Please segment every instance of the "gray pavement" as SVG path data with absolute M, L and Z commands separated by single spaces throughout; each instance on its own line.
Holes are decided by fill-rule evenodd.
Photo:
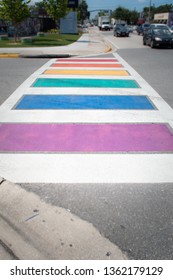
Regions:
M 122 253 L 118 247 L 103 236 L 99 232 L 93 225 L 85 221 L 70 213 L 68 209 L 64 209 L 44 202 L 35 194 L 22 189 L 19 185 L 11 183 L 0 177 L 0 195 L 1 199 L 0 210 L 0 260 L 27 259 L 127 259 L 126 255 Z M 77 42 L 67 46 L 61 47 L 14 49 L 0 49 L 1 57 L 13 57 L 9 54 L 17 54 L 24 57 L 32 57 L 43 55 L 54 55 L 83 56 L 100 54 L 110 52 L 113 47 L 105 41 L 103 37 L 96 28 L 91 28 L 88 33 L 83 34 Z

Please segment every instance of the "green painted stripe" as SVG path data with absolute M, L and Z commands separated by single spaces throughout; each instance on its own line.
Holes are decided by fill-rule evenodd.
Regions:
M 135 80 L 117 79 L 81 79 L 63 78 L 59 79 L 53 78 L 39 78 L 33 83 L 32 87 L 85 87 L 104 88 L 138 88 L 140 87 L 136 81 Z

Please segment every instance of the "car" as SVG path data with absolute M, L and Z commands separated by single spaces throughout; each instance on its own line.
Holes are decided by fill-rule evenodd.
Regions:
M 168 28 L 168 25 L 166 24 L 157 23 L 154 23 L 150 24 L 150 27 L 153 28 Z
M 131 25 L 128 25 L 129 32 L 132 33 L 133 33 L 134 29 L 135 28 Z
M 170 27 L 170 32 L 173 33 L 173 26 Z
M 113 33 L 115 37 L 116 35 L 116 37 L 121 36 L 121 37 L 124 36 L 129 37 L 129 33 L 130 33 L 128 26 L 125 24 L 116 24 L 114 27 Z
M 173 34 L 172 34 L 167 26 L 163 27 L 150 27 L 146 33 L 144 34 L 143 39 L 143 45 L 150 45 L 151 47 L 152 48 L 162 46 L 169 47 L 173 48 Z
M 144 23 L 146 24 L 139 25 L 136 30 L 138 35 L 142 35 L 147 31 L 150 26 L 150 24 L 148 23 Z

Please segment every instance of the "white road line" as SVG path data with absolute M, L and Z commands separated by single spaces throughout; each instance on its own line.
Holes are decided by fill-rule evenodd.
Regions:
M 48 183 L 166 183 L 173 182 L 173 174 L 172 170 L 173 162 L 173 154 L 120 154 L 73 154 L 25 154 L 1 154 L 0 168 L 2 176 L 14 182 L 29 183 L 39 183 L 43 182 Z
M 14 122 L 25 123 L 83 123 L 132 123 L 130 122 L 141 123 L 151 122 L 154 123 L 164 123 L 166 118 L 163 118 L 159 111 L 139 110 L 45 110 L 14 110 L 7 113 L 7 111 L 0 114 L 0 122 L 9 122 L 16 123 Z M 165 121 L 168 122 L 168 120 Z

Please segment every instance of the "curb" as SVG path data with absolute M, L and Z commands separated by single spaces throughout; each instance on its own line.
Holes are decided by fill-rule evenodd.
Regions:
M 25 54 L 27 55 L 19 55 L 20 58 L 67 58 L 72 56 L 69 54 L 47 54 L 33 55 Z
M 0 54 L 0 58 L 19 58 L 20 56 L 20 54 L 16 53 L 3 53 L 5 54 Z
M 105 50 L 104 52 L 107 53 L 112 51 L 112 47 L 110 46 L 108 46 Z
M 67 58 L 73 56 L 69 54 L 38 54 L 36 55 L 32 54 L 28 54 L 24 55 L 17 53 L 6 53 L 4 54 L 0 54 L 0 58 Z
M 123 260 L 127 259 L 126 255 L 113 243 L 99 233 L 99 231 L 91 224 L 79 218 L 66 209 L 46 203 L 35 194 L 24 189 L 20 186 L 7 181 L 0 177 L 0 195 L 1 199 L 0 210 L 0 245 L 6 252 L 6 259 L 10 259 L 31 260 Z

